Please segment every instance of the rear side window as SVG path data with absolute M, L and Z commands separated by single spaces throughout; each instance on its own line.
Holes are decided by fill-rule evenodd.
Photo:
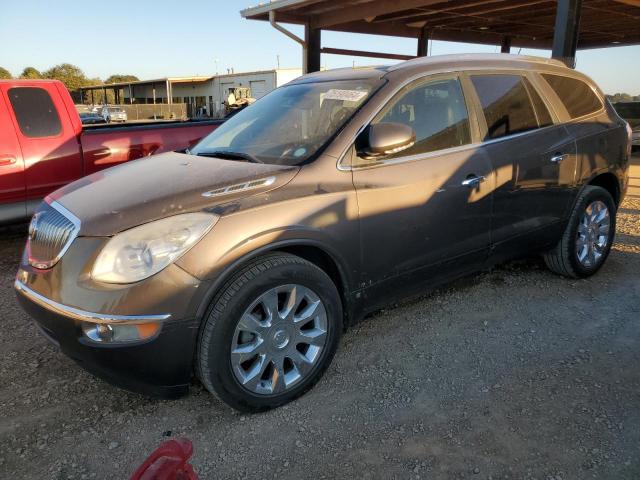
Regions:
M 405 88 L 387 107 L 374 123 L 392 122 L 405 124 L 411 127 L 416 133 L 416 143 L 411 147 L 387 158 L 420 154 L 461 146 L 471 142 L 470 129 L 467 110 L 461 86 L 457 79 L 442 79 L 429 81 Z
M 577 118 L 600 110 L 603 106 L 600 100 L 588 84 L 578 79 L 563 76 L 550 74 L 541 74 L 555 92 L 563 103 L 571 118 Z
M 491 75 L 472 75 L 471 79 L 480 101 L 486 121 L 488 130 L 485 140 L 495 139 L 536 129 L 540 126 L 528 91 L 525 85 L 524 78 L 518 75 L 489 74 Z M 549 115 L 547 110 L 545 115 Z
M 9 98 L 21 131 L 24 136 L 34 138 L 48 137 L 58 135 L 62 129 L 59 117 L 52 100 L 47 91 L 41 88 L 33 87 L 16 87 L 8 90 Z

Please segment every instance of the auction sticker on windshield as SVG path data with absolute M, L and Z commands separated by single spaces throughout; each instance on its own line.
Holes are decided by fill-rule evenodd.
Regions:
M 331 89 L 324 94 L 324 99 L 331 100 L 338 100 L 356 102 L 360 100 L 367 95 L 367 91 L 355 90 Z

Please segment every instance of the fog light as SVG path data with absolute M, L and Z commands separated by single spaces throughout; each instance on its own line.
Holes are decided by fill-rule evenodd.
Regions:
M 112 340 L 114 335 L 113 328 L 109 325 L 97 325 L 96 328 L 96 332 L 98 337 L 103 341 L 107 341 L 107 342 Z
M 156 335 L 160 329 L 160 323 L 154 322 L 139 324 L 126 324 L 122 325 L 114 324 L 99 324 L 84 322 L 82 325 L 82 330 L 84 335 L 91 340 L 98 343 L 117 343 L 138 341 L 148 339 Z

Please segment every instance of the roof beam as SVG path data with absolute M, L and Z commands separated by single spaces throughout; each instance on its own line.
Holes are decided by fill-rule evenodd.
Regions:
M 617 1 L 619 3 L 621 3 L 632 6 L 639 7 L 640 7 L 640 0 L 614 0 Z
M 278 11 L 278 13 L 291 7 L 299 8 L 323 1 L 321 0 L 307 0 L 303 1 L 299 0 L 277 0 L 265 4 L 247 8 L 240 11 L 241 17 L 246 18 L 255 17 L 261 15 L 268 15 L 270 11 Z
M 470 4 L 463 7 L 459 6 L 450 8 L 433 9 L 427 8 L 418 8 L 418 13 L 414 11 L 406 13 L 402 12 L 397 15 L 391 15 L 387 17 L 379 17 L 374 20 L 376 22 L 383 22 L 389 20 L 397 20 L 407 18 L 413 19 L 417 17 L 429 20 L 429 16 L 437 15 L 458 16 L 483 15 L 491 13 L 501 13 L 508 10 L 522 9 L 523 7 L 537 5 L 545 3 L 550 3 L 550 0 L 529 0 L 521 2 L 512 2 L 508 5 L 495 5 L 497 2 L 486 2 L 478 4 Z M 494 7 L 488 7 L 485 6 L 489 3 L 493 3 Z M 479 9 L 474 9 L 473 7 L 486 7 Z
M 445 4 L 450 0 L 378 0 L 367 3 L 366 5 L 358 4 L 332 10 L 318 15 L 314 18 L 310 19 L 312 28 L 325 28 L 337 25 L 379 16 L 414 8 L 423 7 L 439 3 Z
M 345 49 L 337 48 L 323 47 L 321 49 L 321 53 L 328 54 L 355 56 L 365 57 L 372 58 L 391 59 L 396 60 L 408 60 L 416 58 L 416 56 L 408 55 L 397 54 L 366 51 Z

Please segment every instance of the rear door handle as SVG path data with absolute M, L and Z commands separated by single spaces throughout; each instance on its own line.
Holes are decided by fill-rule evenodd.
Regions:
M 484 182 L 486 177 L 482 176 L 471 175 L 461 182 L 461 186 L 465 186 L 470 188 L 474 188 L 480 185 L 480 183 Z
M 554 163 L 559 163 L 563 161 L 567 156 L 567 154 L 554 154 L 550 159 L 551 162 Z
M 0 154 L 0 166 L 16 164 L 16 159 L 14 156 L 10 155 L 6 155 Z

